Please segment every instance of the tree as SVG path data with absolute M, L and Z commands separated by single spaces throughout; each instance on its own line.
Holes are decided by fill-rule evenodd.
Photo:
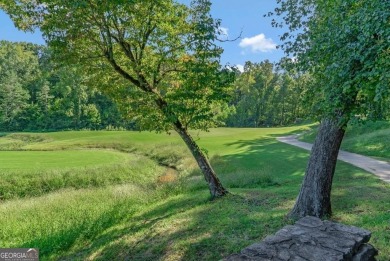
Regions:
M 0 112 L 1 128 L 7 131 L 15 130 L 15 119 L 18 114 L 22 112 L 25 107 L 27 107 L 27 101 L 29 97 L 27 91 L 23 89 L 16 75 L 12 73 L 3 78 L 0 83 Z
M 244 72 L 239 74 L 234 84 L 235 90 L 234 98 L 231 103 L 231 107 L 235 108 L 235 113 L 230 115 L 227 122 L 229 126 L 246 127 L 273 126 L 281 126 L 294 123 L 298 119 L 302 117 L 306 111 L 302 105 L 301 93 L 303 92 L 307 75 L 300 75 L 292 70 L 277 70 L 278 68 L 268 61 L 258 63 L 247 62 L 244 67 Z
M 120 114 L 116 105 L 105 95 L 98 91 L 93 83 L 86 86 L 88 75 L 84 75 L 83 70 L 75 64 L 61 67 L 51 59 L 51 51 L 47 47 L 23 42 L 16 42 L 0 41 L 0 108 L 0 125 L 3 130 L 16 131 L 78 129 L 86 128 L 93 129 L 100 129 L 105 127 L 114 128 L 134 128 L 131 122 L 126 122 Z M 112 114 L 116 119 L 110 119 Z
M 236 95 L 234 103 L 237 113 L 230 118 L 230 124 L 234 126 L 246 126 L 257 127 L 267 125 L 273 125 L 273 120 L 274 116 L 272 110 L 274 109 L 270 105 L 273 99 L 278 83 L 278 75 L 274 71 L 274 65 L 267 60 L 266 61 L 259 63 L 246 62 L 244 68 L 244 72 L 239 75 L 235 83 L 236 91 Z
M 234 71 L 221 67 L 219 61 L 222 49 L 215 45 L 218 34 L 219 21 L 212 18 L 209 13 L 211 2 L 207 0 L 193 1 L 190 7 L 177 3 L 172 0 L 143 0 L 121 1 L 97 0 L 63 0 L 18 1 L 8 0 L 2 6 L 20 28 L 30 30 L 38 26 L 43 33 L 49 46 L 54 50 L 57 60 L 69 64 L 76 63 L 82 65 L 101 90 L 115 98 L 116 102 L 127 109 L 129 114 L 134 115 L 143 129 L 162 131 L 175 130 L 183 140 L 195 158 L 208 184 L 212 197 L 224 196 L 228 192 L 222 185 L 206 157 L 189 133 L 190 128 L 205 130 L 214 125 L 213 109 L 219 104 L 225 103 L 228 98 L 228 91 L 234 75 Z
M 278 0 L 280 7 L 275 10 L 277 15 L 283 16 L 284 23 L 290 30 L 281 37 L 285 42 L 282 46 L 287 53 L 296 58 L 299 70 L 309 72 L 313 77 L 315 83 L 309 91 L 315 103 L 316 116 L 322 120 L 312 150 L 301 189 L 294 207 L 290 213 L 290 217 L 301 217 L 307 215 L 322 217 L 331 215 L 331 204 L 330 199 L 331 187 L 339 149 L 347 124 L 352 120 L 360 121 L 371 115 L 375 115 L 375 104 L 379 104 L 388 97 L 390 82 L 390 2 L 379 0 L 336 0 L 332 1 L 320 0 Z M 283 26 L 283 22 L 274 21 L 274 26 Z
M 16 118 L 24 109 L 28 107 L 28 102 L 29 96 L 28 91 L 23 88 L 23 85 L 27 85 L 31 83 L 38 70 L 38 60 L 31 51 L 28 50 L 25 45 L 15 45 L 6 41 L 0 41 L 0 123 L 3 129 L 8 131 L 13 130 L 18 128 Z

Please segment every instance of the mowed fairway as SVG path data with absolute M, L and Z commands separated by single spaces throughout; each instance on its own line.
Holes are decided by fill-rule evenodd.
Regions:
M 263 238 L 291 222 L 285 218 L 298 193 L 309 152 L 276 141 L 275 137 L 302 131 L 306 126 L 286 128 L 248 129 L 218 128 L 206 133 L 192 132 L 193 136 L 207 153 L 220 178 L 232 195 L 210 202 L 207 186 L 190 154 L 176 134 L 157 134 L 145 132 L 64 132 L 41 134 L 10 134 L 0 138 L 0 150 L 1 164 L 0 197 L 0 241 L 2 247 L 38 247 L 43 260 L 217 260 Z M 370 229 L 373 233 L 371 241 L 380 251 L 379 260 L 390 260 L 390 186 L 364 171 L 344 163 L 338 162 L 333 189 L 333 220 Z

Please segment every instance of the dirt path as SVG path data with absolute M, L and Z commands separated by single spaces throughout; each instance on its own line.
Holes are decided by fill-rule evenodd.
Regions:
M 384 161 L 377 160 L 369 157 L 353 153 L 347 152 L 340 150 L 339 152 L 338 159 L 358 167 L 376 175 L 382 180 L 386 182 L 390 182 L 390 164 Z M 285 143 L 302 148 L 307 150 L 311 150 L 312 144 L 304 142 L 297 140 L 297 135 L 289 135 L 291 136 L 279 137 L 276 139 L 279 141 Z

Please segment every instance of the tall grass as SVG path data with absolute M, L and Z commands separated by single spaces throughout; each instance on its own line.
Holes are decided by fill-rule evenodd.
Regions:
M 208 133 L 200 133 L 198 143 L 208 151 L 212 165 L 231 194 L 224 198 L 211 201 L 206 184 L 189 152 L 176 136 L 148 133 L 118 132 L 68 132 L 44 134 L 45 141 L 29 142 L 21 146 L 21 150 L 51 150 L 54 154 L 64 149 L 112 148 L 128 156 L 128 162 L 106 164 L 102 167 L 76 168 L 72 178 L 78 186 L 68 185 L 40 194 L 5 200 L 0 203 L 0 240 L 2 247 L 39 247 L 43 260 L 218 260 L 275 232 L 290 221 L 286 217 L 299 191 L 309 152 L 275 141 L 275 135 L 287 135 L 300 130 L 296 128 L 258 129 L 215 129 Z M 390 256 L 390 210 L 390 185 L 379 180 L 372 175 L 340 161 L 337 166 L 332 193 L 334 220 L 368 229 L 373 232 L 371 242 L 381 251 L 378 260 L 389 260 Z M 65 179 L 67 170 L 48 170 L 43 171 L 48 177 L 59 181 Z M 22 176 L 26 174 L 23 170 L 16 170 L 11 176 Z M 133 172 L 121 172 L 123 167 L 135 168 Z M 173 166 L 178 172 L 173 174 L 171 169 L 167 170 L 165 166 Z M 91 177 L 96 177 L 99 185 L 92 185 Z M 39 172 L 33 172 L 35 178 L 41 176 Z
M 148 158 L 138 155 L 127 155 L 127 158 L 123 157 L 122 161 L 116 161 L 113 157 L 113 162 L 103 165 L 83 167 L 70 167 L 63 169 L 56 168 L 35 170 L 36 169 L 8 170 L 0 169 L 1 173 L 0 186 L 0 200 L 16 198 L 38 196 L 65 188 L 72 188 L 77 189 L 95 187 L 102 187 L 115 184 L 120 184 L 129 183 L 141 186 L 145 186 L 156 181 L 158 176 L 164 174 L 165 168 L 160 166 L 154 161 Z

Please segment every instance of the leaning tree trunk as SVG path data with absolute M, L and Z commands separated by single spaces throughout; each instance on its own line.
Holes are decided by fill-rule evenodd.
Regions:
M 196 160 L 203 174 L 205 179 L 208 184 L 211 195 L 212 198 L 219 197 L 226 195 L 228 192 L 223 186 L 211 166 L 205 155 L 196 143 L 188 132 L 182 125 L 180 122 L 175 122 L 175 129 L 176 131 L 184 141 L 189 149 Z
M 335 120 L 325 119 L 320 124 L 319 130 L 312 148 L 310 157 L 303 182 L 302 186 L 294 207 L 289 214 L 290 217 L 295 218 L 303 217 L 308 215 L 322 218 L 322 217 L 332 215 L 330 198 L 332 182 L 333 178 L 339 150 L 345 131 L 345 126 L 339 126 Z

